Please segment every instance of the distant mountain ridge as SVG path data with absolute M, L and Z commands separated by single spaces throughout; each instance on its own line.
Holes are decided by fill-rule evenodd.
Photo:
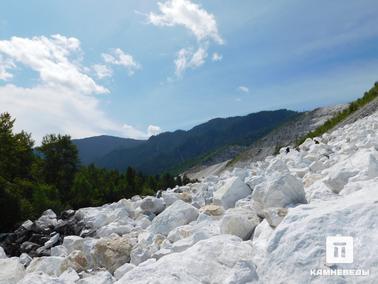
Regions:
M 87 165 L 95 162 L 100 159 L 105 155 L 117 149 L 126 149 L 138 146 L 146 142 L 145 140 L 138 140 L 127 138 L 123 138 L 112 136 L 104 135 L 99 136 L 91 137 L 80 139 L 73 139 L 72 142 L 77 146 L 79 153 L 79 157 L 82 164 Z
M 245 146 L 250 144 L 262 137 L 280 125 L 297 117 L 300 113 L 290 110 L 282 109 L 274 111 L 264 111 L 243 116 L 239 116 L 226 118 L 216 118 L 194 127 L 188 131 L 180 130 L 172 132 L 166 132 L 152 137 L 145 141 L 129 139 L 126 142 L 125 139 L 113 137 L 107 141 L 103 138 L 93 137 L 74 141 L 78 146 L 81 158 L 83 163 L 94 162 L 97 166 L 107 168 L 121 170 L 126 170 L 129 165 L 147 174 L 157 174 L 169 171 L 173 171 L 178 168 L 185 168 L 186 163 L 190 167 L 190 162 L 227 145 L 236 145 Z M 107 143 L 111 143 L 110 147 Z

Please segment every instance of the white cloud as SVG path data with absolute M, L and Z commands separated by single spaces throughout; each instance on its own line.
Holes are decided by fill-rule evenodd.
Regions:
M 146 139 L 154 135 L 156 135 L 162 132 L 162 129 L 158 126 L 153 125 L 149 125 L 146 132 L 145 132 L 134 127 L 130 125 L 126 124 L 124 124 L 123 127 L 123 131 L 126 136 L 131 138 L 138 139 Z
M 182 26 L 189 30 L 196 38 L 199 46 L 196 52 L 194 52 L 189 48 L 180 49 L 174 62 L 176 67 L 176 75 L 181 76 L 185 70 L 189 68 L 194 69 L 204 64 L 207 54 L 208 46 L 211 41 L 222 45 L 224 41 L 219 33 L 217 23 L 213 14 L 209 13 L 198 4 L 193 3 L 189 0 L 168 0 L 164 2 L 158 2 L 158 5 L 160 13 L 158 14 L 152 12 L 148 14 L 148 19 L 151 24 L 158 26 Z M 218 56 L 213 57 L 213 61 L 217 61 L 222 60 L 217 53 Z
M 214 15 L 209 13 L 199 5 L 187 0 L 170 0 L 163 3 L 158 1 L 158 3 L 160 14 L 150 13 L 148 17 L 150 22 L 151 23 L 157 26 L 177 26 L 175 25 L 183 26 L 189 30 L 194 34 L 198 41 L 209 40 L 213 40 L 219 44 L 223 44 L 223 40 L 219 33 L 216 21 Z
M 16 128 L 19 130 L 25 130 L 32 133 L 33 138 L 39 143 L 42 137 L 49 133 L 57 133 L 68 134 L 74 137 L 84 137 L 108 133 L 112 133 L 122 135 L 121 126 L 110 120 L 100 108 L 99 101 L 96 97 L 81 94 L 72 90 L 64 89 L 57 89 L 48 85 L 29 88 L 18 87 L 14 85 L 9 84 L 0 87 L 0 112 L 8 112 L 16 118 Z
M 6 60 L 9 60 L 14 63 L 20 63 L 30 68 L 39 73 L 40 79 L 43 85 L 47 85 L 54 88 L 61 88 L 71 90 L 76 90 L 86 94 L 97 93 L 109 93 L 107 89 L 95 83 L 93 79 L 84 73 L 83 69 L 80 64 L 81 57 L 80 40 L 70 37 L 70 38 L 60 35 L 54 35 L 49 38 L 44 36 L 29 38 L 12 37 L 10 40 L 4 40 L 0 41 L 0 52 Z M 74 55 L 77 58 L 71 59 Z M 5 73 L 9 79 L 9 74 Z
M 9 59 L 4 59 L 2 55 L 0 53 L 0 80 L 6 81 L 13 78 L 13 74 L 11 74 L 8 70 L 15 67 L 15 65 L 13 61 Z
M 112 120 L 102 111 L 100 102 L 96 97 L 85 95 L 69 90 L 58 89 L 48 86 L 38 86 L 31 88 L 18 87 L 14 85 L 8 84 L 0 87 L 0 113 L 5 112 L 9 112 L 12 116 L 16 118 L 16 130 L 25 130 L 32 133 L 32 137 L 36 140 L 37 144 L 41 142 L 43 136 L 49 133 L 55 133 L 68 134 L 75 138 L 94 136 L 105 134 L 109 134 L 124 137 L 142 139 L 146 139 L 161 132 L 160 127 L 150 125 L 145 132 L 137 130 L 131 126 L 125 125 Z
M 152 125 L 149 125 L 147 129 L 147 133 L 149 137 L 152 136 L 154 136 L 159 134 L 163 131 L 162 130 L 159 126 Z
M 130 75 L 134 74 L 136 70 L 141 69 L 141 65 L 137 62 L 134 59 L 132 55 L 126 53 L 119 48 L 116 49 L 115 49 L 110 53 L 106 53 L 102 54 L 102 56 L 105 62 L 109 64 L 117 65 L 122 66 L 128 70 L 129 75 Z
M 105 65 L 101 64 L 96 64 L 92 66 L 92 68 L 98 78 L 101 79 L 109 77 L 111 77 L 113 73 L 112 69 Z
M 217 62 L 222 60 L 223 58 L 224 57 L 220 54 L 216 52 L 215 51 L 212 55 L 212 61 Z
M 101 108 L 101 101 L 93 94 L 110 92 L 99 84 L 85 72 L 92 72 L 97 70 L 97 77 L 108 76 L 110 72 L 105 65 L 96 65 L 91 68 L 82 65 L 83 53 L 80 47 L 80 41 L 75 38 L 69 38 L 59 35 L 48 37 L 43 36 L 30 38 L 13 37 L 9 40 L 0 40 L 0 79 L 5 80 L 10 79 L 13 75 L 8 71 L 21 65 L 39 73 L 39 80 L 37 84 L 28 88 L 11 84 L 0 86 L 0 113 L 8 112 L 17 119 L 15 126 L 17 130 L 25 130 L 32 133 L 32 137 L 39 143 L 44 135 L 51 133 L 68 134 L 75 138 L 104 134 L 109 134 L 128 137 L 129 131 L 121 124 L 109 118 Z M 116 52 L 119 56 L 113 57 L 116 63 L 123 64 L 128 60 Z M 152 129 L 142 132 L 141 138 L 147 138 Z
M 205 63 L 205 60 L 207 56 L 207 52 L 206 48 L 199 47 L 194 53 L 191 49 L 181 49 L 177 54 L 177 56 L 175 62 L 176 70 L 176 74 L 177 76 L 181 76 L 188 68 L 193 69 L 197 68 Z
M 239 86 L 238 89 L 239 91 L 245 93 L 249 93 L 249 88 L 245 86 Z

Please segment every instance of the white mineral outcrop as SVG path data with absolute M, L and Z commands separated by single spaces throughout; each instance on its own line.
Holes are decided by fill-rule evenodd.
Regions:
M 151 226 L 151 232 L 158 234 L 168 235 L 169 232 L 179 226 L 187 224 L 192 221 L 196 219 L 198 215 L 198 210 L 191 205 L 181 200 L 177 200 L 170 206 L 153 220 Z
M 0 259 L 0 284 L 5 284 L 16 283 L 23 278 L 25 274 L 25 270 L 23 265 L 20 263 L 18 258 L 15 257 L 13 258 Z
M 226 209 L 234 207 L 236 201 L 245 197 L 251 194 L 251 189 L 238 177 L 229 177 L 219 189 L 214 192 L 214 203 L 222 206 Z
M 85 225 L 79 236 L 65 236 L 62 245 L 57 245 L 60 236 L 52 233 L 45 247 L 51 247 L 51 255 L 32 259 L 26 254 L 9 259 L 0 247 L 0 284 L 47 284 L 98 283 L 102 284 L 123 283 L 295 283 L 375 283 L 378 278 L 378 152 L 378 113 L 315 139 L 308 139 L 299 147 L 300 151 L 292 149 L 288 153 L 284 147 L 277 156 L 253 163 L 249 167 L 233 169 L 218 176 L 210 176 L 197 183 L 165 190 L 155 197 L 136 197 L 95 208 L 82 208 L 72 215 Z M 335 235 L 354 237 L 354 263 L 334 264 L 326 262 L 326 238 Z M 327 270 L 369 270 L 368 276 L 324 276 L 312 275 L 311 270 Z M 42 228 L 59 222 L 54 212 L 48 210 L 37 220 Z M 22 226 L 26 229 L 34 224 L 27 220 Z
M 142 283 L 191 283 L 195 284 L 200 283 L 257 283 L 258 277 L 255 270 L 255 264 L 251 261 L 251 257 L 253 250 L 251 244 L 244 242 L 239 238 L 235 236 L 225 235 L 220 235 L 197 243 L 183 252 L 171 254 L 161 258 L 159 261 L 136 268 L 127 273 L 116 283 L 119 284 L 133 283 L 137 284 Z

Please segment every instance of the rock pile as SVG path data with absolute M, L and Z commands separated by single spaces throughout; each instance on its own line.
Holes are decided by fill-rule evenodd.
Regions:
M 25 253 L 32 257 L 43 256 L 49 256 L 51 252 L 51 248 L 62 243 L 64 236 L 69 235 L 79 235 L 86 224 L 76 217 L 74 210 L 69 210 L 65 211 L 61 214 L 61 218 L 58 219 L 55 213 L 50 209 L 44 212 L 41 217 L 34 222 L 27 220 L 15 231 L 9 234 L 3 235 L 2 241 L 0 242 L 7 255 L 14 256 L 19 256 Z
M 138 196 L 100 207 L 67 211 L 59 218 L 49 209 L 36 222 L 27 221 L 15 232 L 7 236 L 0 248 L 0 283 L 58 283 L 62 284 L 79 283 L 244 283 L 374 283 L 378 276 L 377 266 L 378 262 L 378 192 L 378 112 L 370 116 L 321 137 L 306 140 L 298 150 L 282 148 L 279 155 L 269 157 L 262 161 L 251 163 L 249 167 L 234 169 L 219 176 L 209 176 L 200 182 L 164 191 L 153 197 L 142 198 Z M 339 235 L 354 237 L 354 263 L 336 264 L 326 263 L 326 237 Z M 315 269 L 369 269 L 369 274 L 365 276 L 321 276 L 310 273 Z

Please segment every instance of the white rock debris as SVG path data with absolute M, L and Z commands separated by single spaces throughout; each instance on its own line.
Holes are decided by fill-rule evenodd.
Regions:
M 308 139 L 296 150 L 283 148 L 277 156 L 267 157 L 264 161 L 254 162 L 245 168 L 236 168 L 216 176 L 208 176 L 200 182 L 163 191 L 155 197 L 136 197 L 95 208 L 83 208 L 71 213 L 83 228 L 77 235 L 65 236 L 62 245 L 56 245 L 60 235 L 54 232 L 44 247 L 51 250 L 51 256 L 31 257 L 25 252 L 19 257 L 9 258 L 0 246 L 0 284 L 53 283 L 61 284 L 76 283 L 101 283 L 105 284 L 142 283 L 289 283 L 376 283 L 378 274 L 378 112 L 315 139 Z M 337 235 L 354 237 L 354 263 L 326 263 L 326 237 Z M 369 274 L 364 276 L 339 275 L 325 276 L 314 275 L 311 270 L 328 270 L 369 270 Z M 57 225 L 60 221 L 52 210 L 47 210 L 37 221 L 39 227 Z M 23 225 L 25 229 L 36 224 L 27 220 Z

